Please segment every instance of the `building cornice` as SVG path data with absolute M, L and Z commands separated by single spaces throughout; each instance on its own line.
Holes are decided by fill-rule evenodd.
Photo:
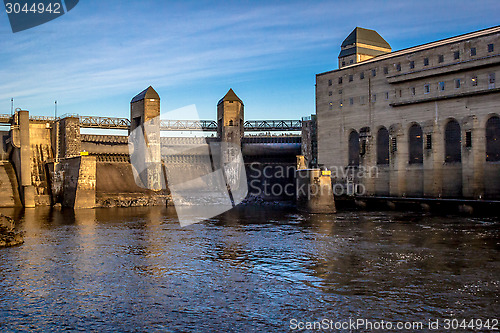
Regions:
M 341 71 L 359 66 L 373 63 L 420 51 L 431 49 L 436 47 L 464 41 L 469 39 L 481 37 L 498 33 L 500 33 L 500 26 L 496 26 L 477 31 L 464 34 L 424 44 L 419 45 L 385 54 L 374 57 L 374 58 L 357 63 L 347 65 L 344 67 L 337 69 L 317 74 L 315 76 L 320 76 L 328 74 L 339 71 Z

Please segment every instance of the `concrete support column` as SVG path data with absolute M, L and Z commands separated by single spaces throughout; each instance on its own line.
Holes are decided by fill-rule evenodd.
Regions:
M 362 147 L 361 146 L 362 150 L 364 144 L 364 154 L 360 160 L 360 165 L 364 170 L 362 179 L 359 180 L 365 185 L 366 195 L 375 195 L 375 174 L 371 174 L 370 170 L 373 170 L 376 166 L 376 145 L 375 136 L 372 136 L 370 132 L 366 137 L 361 137 L 360 139 Z
M 62 204 L 63 206 L 77 209 L 80 208 L 94 208 L 96 200 L 96 160 L 95 156 L 76 156 L 78 157 L 66 158 L 61 163 L 61 168 L 64 174 Z
M 59 144 L 59 158 L 68 158 L 73 157 L 80 156 L 81 148 L 80 125 L 80 121 L 78 117 L 68 117 L 60 120 L 58 125 L 59 131 L 59 138 L 58 136 Z
M 462 138 L 462 185 L 463 183 L 462 193 L 465 198 L 476 199 L 484 197 L 484 172 L 485 150 L 485 128 L 480 126 L 478 119 L 474 116 L 470 116 L 463 119 L 461 124 Z M 467 146 L 468 142 L 467 136 L 470 136 L 470 146 Z
M 442 168 L 444 161 L 444 153 L 442 143 L 444 139 L 443 139 L 441 131 L 435 121 L 431 120 L 423 124 L 423 155 L 424 189 L 423 193 L 424 197 L 441 197 L 442 193 Z
M 329 171 L 323 171 L 319 169 L 304 169 L 296 171 L 296 191 L 297 209 L 310 213 L 315 213 L 328 214 L 336 212 L 335 204 L 332 186 L 331 175 Z
M 432 163 L 429 168 L 432 168 L 432 180 L 430 196 L 437 198 L 442 197 L 443 193 L 443 168 L 445 159 L 444 138 L 444 128 L 439 127 L 439 124 L 434 124 L 434 131 L 432 134 L 432 146 L 431 153 L 433 157 Z M 425 140 L 424 142 L 424 149 L 425 147 Z
M 29 111 L 18 111 L 18 118 L 20 142 L 20 181 L 21 195 L 23 206 L 27 208 L 35 207 L 35 190 L 31 178 L 31 149 L 30 144 L 29 121 Z
M 157 191 L 164 188 L 161 159 L 160 124 L 160 117 L 156 117 L 144 123 L 143 125 L 145 137 L 147 140 L 146 145 L 148 150 L 145 155 L 145 161 L 147 168 L 147 188 Z
M 390 195 L 402 197 L 406 195 L 406 168 L 408 164 L 408 148 L 407 135 L 403 131 L 400 124 L 392 126 L 389 130 L 390 140 Z
M 142 187 L 157 191 L 165 187 L 161 161 L 160 122 L 160 98 L 156 91 L 150 86 L 134 97 L 130 104 L 130 116 L 131 124 L 129 132 L 129 139 L 135 149 L 131 153 L 131 159 L 135 181 Z

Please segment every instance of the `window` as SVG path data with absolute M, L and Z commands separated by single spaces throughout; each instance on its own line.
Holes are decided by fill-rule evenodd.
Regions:
M 426 94 L 430 93 L 430 86 L 431 85 L 427 84 L 425 85 L 424 86 L 424 93 Z
M 375 77 L 376 75 L 376 69 L 372 69 L 371 74 L 372 72 L 372 77 Z
M 470 55 L 472 56 L 476 56 L 476 48 L 474 47 L 475 48 L 471 48 L 470 51 Z
M 438 58 L 438 62 L 440 63 L 444 62 L 444 55 L 439 55 Z
M 389 100 L 389 92 L 386 92 L 385 95 L 385 100 Z
M 465 134 L 466 134 L 465 143 L 465 147 L 467 148 L 471 148 L 472 146 L 472 132 L 470 131 L 466 131 Z
M 359 164 L 359 134 L 354 130 L 350 133 L 349 137 L 348 158 L 348 165 L 351 166 L 358 166 Z
M 364 72 L 361 72 L 360 75 L 360 79 L 364 79 Z
M 445 128 L 445 163 L 461 162 L 461 131 L 459 123 L 455 120 L 450 120 L 452 121 L 448 122 Z
M 455 79 L 455 88 L 457 89 L 461 87 L 461 80 L 459 79 Z
M 398 92 L 400 98 L 401 96 L 402 98 L 402 91 L 400 88 Z
M 348 77 L 349 82 L 352 82 L 353 80 L 353 75 L 349 75 L 349 79 Z
M 328 80 L 328 86 L 331 86 L 332 84 L 332 80 L 330 80 L 332 79 Z
M 414 61 L 410 61 L 409 67 L 411 68 L 409 69 L 414 69 L 415 68 L 415 64 Z
M 426 137 L 426 149 L 432 149 L 432 136 L 431 134 L 427 134 Z
M 363 156 L 365 155 L 366 151 L 367 142 L 366 139 L 362 139 L 360 143 L 360 155 Z M 361 137 L 363 134 L 362 132 Z
M 471 79 L 471 82 L 472 86 L 476 86 L 478 85 L 478 81 L 477 76 L 473 76 Z
M 411 91 L 411 93 L 414 97 L 416 94 L 416 88 L 415 87 L 411 87 L 410 89 Z
M 444 91 L 445 89 L 445 82 L 439 82 L 439 89 L 440 91 Z
M 424 63 L 423 61 L 424 65 L 424 66 L 428 66 L 429 64 L 429 58 L 424 58 Z
M 352 64 L 353 64 L 353 59 L 351 59 L 349 63 Z
M 380 128 L 377 134 L 377 164 L 380 165 L 388 165 L 389 163 L 389 134 L 388 130 L 384 127 Z
M 454 54 L 454 60 L 456 60 L 460 59 L 460 51 L 455 51 Z
M 399 63 L 395 65 L 397 66 L 396 67 L 397 71 L 401 71 L 401 64 Z
M 343 92 L 341 88 L 338 92 L 339 94 L 343 94 L 341 93 Z
M 488 52 L 493 52 L 494 50 L 494 44 L 488 44 Z
M 391 139 L 391 145 L 390 149 L 392 153 L 395 153 L 397 150 L 397 139 L 398 138 L 394 137 L 392 138 Z
M 385 67 L 383 68 L 384 74 L 388 74 L 388 67 Z
M 372 94 L 372 102 L 376 102 L 376 96 L 377 98 L 376 94 Z
M 365 96 L 361 96 L 360 99 L 360 104 L 364 105 L 365 103 Z
M 353 98 L 349 98 L 349 104 L 352 105 L 354 104 L 354 99 Z
M 342 66 L 343 68 L 346 64 L 345 61 L 342 61 Z
M 328 95 L 331 96 L 332 96 L 333 92 L 331 91 L 329 91 Z
M 410 127 L 409 132 L 409 164 L 423 164 L 423 140 L 422 136 L 423 134 L 420 125 L 415 124 Z
M 489 76 L 489 83 L 488 88 L 490 89 L 495 88 L 495 73 L 490 73 Z
M 342 77 L 339 77 L 338 80 L 338 84 L 342 84 Z
M 500 161 L 500 118 L 495 116 L 489 119 L 486 125 L 486 161 L 492 162 L 496 161 Z

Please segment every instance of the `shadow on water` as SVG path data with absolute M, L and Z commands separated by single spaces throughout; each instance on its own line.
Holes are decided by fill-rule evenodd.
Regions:
M 26 232 L 24 246 L 0 250 L 0 323 L 7 331 L 22 330 L 32 331 L 91 329 L 102 331 L 155 330 L 190 331 L 286 331 L 291 318 L 306 320 L 364 318 L 375 320 L 422 320 L 454 317 L 469 318 L 491 318 L 498 315 L 499 296 L 500 240 L 498 220 L 460 217 L 447 218 L 418 213 L 390 212 L 342 212 L 335 215 L 314 215 L 300 213 L 290 207 L 259 207 L 245 206 L 234 209 L 204 222 L 180 228 L 173 207 L 114 208 L 83 210 L 36 209 L 0 211 L 17 219 L 19 229 Z

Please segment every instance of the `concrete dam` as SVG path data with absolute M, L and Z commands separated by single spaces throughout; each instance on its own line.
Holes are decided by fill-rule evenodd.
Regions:
M 18 109 L 12 116 L 4 115 L 1 123 L 10 124 L 10 131 L 0 132 L 2 139 L 0 167 L 0 207 L 54 205 L 60 204 L 64 207 L 83 208 L 122 206 L 165 205 L 170 199 L 168 184 L 177 176 L 172 174 L 159 181 L 166 186 L 154 188 L 139 185 L 131 161 L 129 136 L 82 134 L 81 128 L 129 129 L 129 133 L 152 119 L 159 118 L 160 97 L 150 86 L 132 99 L 130 119 L 119 118 L 85 117 L 70 115 L 59 118 L 43 117 L 30 117 L 29 112 Z M 198 174 L 208 173 L 211 157 L 204 147 L 215 142 L 229 142 L 241 150 L 247 176 L 249 195 L 257 196 L 265 200 L 290 200 L 294 198 L 296 156 L 301 154 L 301 136 L 286 134 L 278 136 L 265 135 L 245 136 L 245 131 L 277 131 L 288 132 L 301 130 L 301 121 L 244 121 L 243 103 L 231 89 L 217 104 L 217 122 L 207 121 L 199 124 L 189 123 L 197 129 L 216 131 L 212 137 L 159 137 L 160 129 L 175 130 L 171 122 L 157 126 L 158 135 L 148 142 L 153 149 L 152 159 L 156 159 L 164 170 L 165 164 L 178 166 L 184 177 L 189 173 Z M 290 191 L 271 191 L 264 188 L 274 184 L 289 185 Z M 177 121 L 178 130 L 185 128 L 186 120 L 181 127 Z M 182 152 L 171 155 L 171 151 Z

